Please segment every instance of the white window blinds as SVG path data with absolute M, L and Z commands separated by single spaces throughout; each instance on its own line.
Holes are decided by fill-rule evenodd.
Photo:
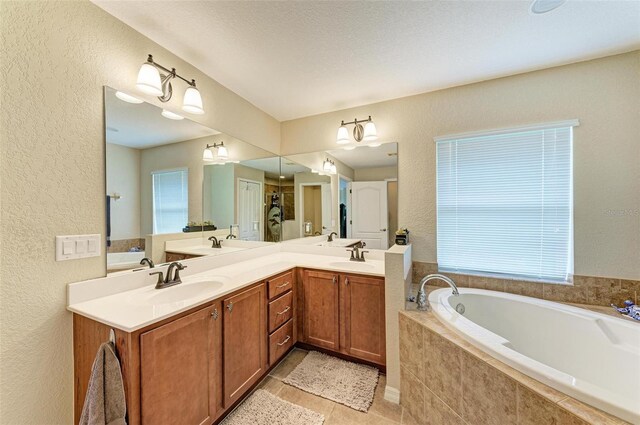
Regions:
M 437 256 L 439 268 L 456 272 L 485 273 L 555 281 L 566 281 L 572 273 L 573 264 L 572 207 L 572 128 L 578 121 L 503 131 L 437 139 Z
M 188 172 L 186 169 L 152 172 L 153 187 L 153 220 L 154 234 L 181 232 L 188 223 Z

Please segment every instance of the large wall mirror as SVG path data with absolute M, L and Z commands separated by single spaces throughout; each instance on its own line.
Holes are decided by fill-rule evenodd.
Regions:
M 397 143 L 388 143 L 377 146 L 360 146 L 349 150 L 341 149 L 294 155 L 281 158 L 282 238 L 286 240 L 302 238 L 321 235 L 335 232 L 342 239 L 339 244 L 348 245 L 362 241 L 371 249 L 386 249 L 394 243 L 394 233 L 398 226 L 398 197 L 397 162 L 398 148 Z
M 126 95 L 110 87 L 105 87 L 106 190 L 107 208 L 107 273 L 140 268 L 140 259 L 147 257 L 156 263 L 179 260 L 204 255 L 217 255 L 262 245 L 280 240 L 279 226 L 269 228 L 268 214 L 272 204 L 279 205 L 279 191 L 280 163 L 279 156 L 225 134 Z

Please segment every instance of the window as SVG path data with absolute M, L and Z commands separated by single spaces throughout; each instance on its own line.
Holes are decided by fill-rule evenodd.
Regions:
M 180 169 L 178 170 L 162 171 L 152 172 L 153 208 L 153 231 L 155 234 L 164 233 L 172 233 L 181 232 L 183 227 L 187 226 L 188 218 L 188 169 Z
M 578 121 L 572 121 L 531 127 L 459 136 L 437 138 L 437 256 L 439 268 L 453 272 L 491 274 L 563 282 L 569 279 L 573 269 L 572 200 L 572 130 Z

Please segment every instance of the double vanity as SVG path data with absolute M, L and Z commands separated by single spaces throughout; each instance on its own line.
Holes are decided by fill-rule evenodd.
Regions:
M 346 249 L 285 243 L 232 252 L 222 256 L 207 256 L 183 261 L 182 283 L 162 289 L 155 289 L 156 277 L 148 274 L 167 267 L 142 270 L 68 285 L 69 308 L 74 314 L 75 409 L 76 424 L 81 412 L 94 356 L 101 343 L 108 341 L 112 329 L 124 381 L 129 425 L 163 423 L 208 424 L 216 422 L 232 409 L 296 345 L 370 364 L 384 370 L 386 362 L 385 331 L 385 273 L 384 250 L 371 250 L 365 262 L 350 261 Z

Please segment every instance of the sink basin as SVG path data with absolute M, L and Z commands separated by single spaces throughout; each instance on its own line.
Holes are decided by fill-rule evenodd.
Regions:
M 335 262 L 329 263 L 330 266 L 342 268 L 348 268 L 364 270 L 372 270 L 376 267 L 374 265 L 368 264 L 365 262 L 346 261 L 342 261 L 340 262 Z
M 205 295 L 210 294 L 223 287 L 223 283 L 218 281 L 197 281 L 199 282 L 187 283 L 183 283 L 172 287 L 156 290 L 144 298 L 143 303 L 152 305 L 179 302 L 189 299 Z

